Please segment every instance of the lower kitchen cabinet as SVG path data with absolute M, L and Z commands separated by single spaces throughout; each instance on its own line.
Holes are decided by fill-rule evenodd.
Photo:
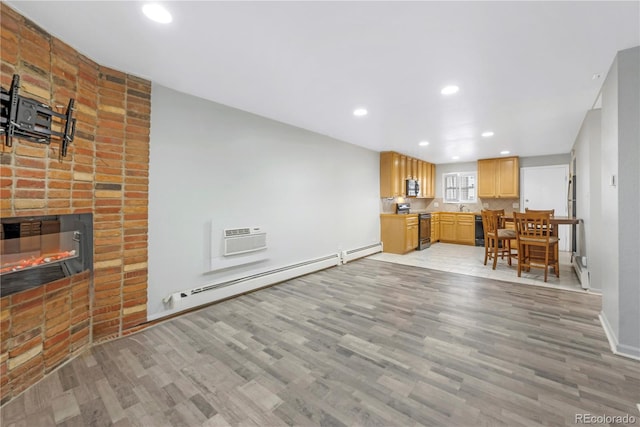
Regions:
M 440 213 L 440 242 L 474 245 L 475 243 L 475 215 L 472 213 Z
M 431 226 L 431 243 L 435 243 L 439 241 L 440 241 L 440 214 L 438 213 L 432 213 Z
M 419 243 L 419 230 L 418 219 L 414 220 L 416 221 L 410 220 L 406 220 L 405 241 L 405 253 L 416 249 Z
M 403 254 L 416 249 L 418 245 L 418 214 L 380 214 L 381 232 L 381 238 L 383 245 L 383 251 L 398 254 Z
M 440 213 L 440 241 L 445 242 L 456 242 L 456 215 L 452 213 Z
M 475 245 L 475 214 L 458 214 L 457 217 L 456 238 L 458 242 L 464 244 Z
M 383 244 L 383 251 L 398 254 L 404 254 L 417 249 L 419 242 L 419 220 L 417 214 L 380 214 L 381 230 L 381 240 Z M 440 242 L 470 245 L 475 245 L 475 213 L 443 212 L 432 213 L 431 222 L 431 243 Z

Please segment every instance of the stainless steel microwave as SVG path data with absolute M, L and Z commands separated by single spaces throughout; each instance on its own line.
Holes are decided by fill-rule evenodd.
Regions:
M 407 179 L 406 182 L 406 196 L 409 197 L 417 197 L 419 194 L 420 190 L 420 186 L 418 181 L 414 179 Z

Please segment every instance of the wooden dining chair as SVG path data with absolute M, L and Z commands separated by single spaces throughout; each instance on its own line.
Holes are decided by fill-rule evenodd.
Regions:
M 484 265 L 487 265 L 487 260 L 492 259 L 493 263 L 492 269 L 496 270 L 498 254 L 504 259 L 505 254 L 507 257 L 508 265 L 512 265 L 512 258 L 517 258 L 517 253 L 512 252 L 511 240 L 516 238 L 516 234 L 514 230 L 505 229 L 503 221 L 504 215 L 504 210 L 483 210 L 481 213 L 482 217 L 485 241 L 485 250 Z
M 533 209 L 525 208 L 525 213 L 531 213 L 535 214 L 536 213 L 547 213 L 551 216 L 549 217 L 554 217 L 555 213 L 555 209 Z
M 537 210 L 526 208 L 525 209 L 525 213 L 529 212 L 532 213 L 548 213 L 551 215 L 549 216 L 554 216 L 555 210 L 556 209 L 541 210 Z
M 533 209 L 525 208 L 525 213 L 546 213 L 550 214 L 550 217 L 554 217 L 555 209 Z M 553 265 L 552 261 L 559 258 L 559 242 L 553 253 L 553 257 L 550 261 Z M 548 231 L 552 236 L 556 236 L 559 234 L 552 223 L 549 227 Z
M 530 211 L 523 213 L 514 212 L 514 220 L 516 228 L 516 236 L 518 248 L 518 277 L 521 277 L 521 271 L 525 268 L 528 272 L 531 267 L 540 267 L 544 268 L 544 281 L 547 282 L 549 266 L 553 266 L 556 277 L 559 277 L 559 265 L 557 255 L 558 237 L 551 232 L 550 213 L 538 213 Z

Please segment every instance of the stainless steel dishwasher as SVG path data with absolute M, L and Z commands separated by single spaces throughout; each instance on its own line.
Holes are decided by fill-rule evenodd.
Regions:
M 419 213 L 419 241 L 418 245 L 417 250 L 422 250 L 430 247 L 431 241 L 431 213 Z

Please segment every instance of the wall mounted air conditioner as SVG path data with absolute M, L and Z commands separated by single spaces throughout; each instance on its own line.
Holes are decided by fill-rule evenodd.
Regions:
M 224 229 L 224 256 L 228 256 L 252 252 L 258 251 L 267 248 L 266 233 L 261 227 L 245 227 L 243 228 Z

